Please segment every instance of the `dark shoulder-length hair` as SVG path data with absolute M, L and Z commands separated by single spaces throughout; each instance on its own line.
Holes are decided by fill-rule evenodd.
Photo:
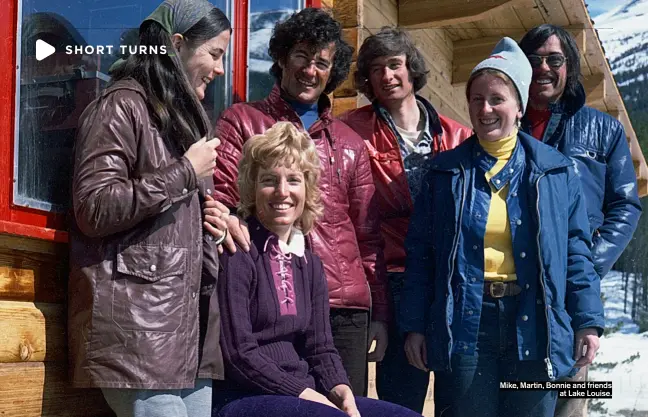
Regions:
M 112 83 L 129 77 L 135 80 L 145 89 L 147 96 L 147 106 L 153 122 L 162 136 L 176 146 L 177 150 L 183 153 L 197 140 L 207 134 L 209 127 L 208 119 L 203 108 L 190 83 L 181 61 L 173 46 L 170 35 L 155 21 L 147 20 L 142 23 L 139 32 L 139 45 L 166 47 L 167 54 L 134 54 L 129 56 L 123 65 L 116 67 L 112 73 Z M 189 48 L 194 49 L 226 30 L 232 31 L 230 21 L 221 10 L 216 7 L 183 34 Z
M 285 63 L 292 48 L 299 43 L 304 43 L 314 50 L 327 47 L 333 42 L 335 46 L 335 52 L 330 76 L 324 91 L 325 95 L 331 93 L 347 78 L 350 70 L 353 49 L 342 37 L 342 28 L 339 22 L 324 10 L 317 8 L 307 8 L 295 13 L 285 21 L 276 25 L 269 43 L 269 54 L 273 60 L 270 72 L 281 85 L 282 71 L 279 62 Z
M 556 35 L 560 42 L 564 54 L 566 58 L 567 72 L 567 77 L 565 89 L 563 93 L 563 97 L 570 98 L 576 97 L 580 88 L 580 79 L 581 75 L 580 64 L 580 54 L 575 41 L 568 31 L 558 26 L 550 24 L 543 24 L 528 31 L 519 43 L 520 47 L 527 56 L 536 52 L 551 36 Z
M 357 61 L 357 69 L 354 75 L 355 87 L 369 99 L 373 100 L 375 97 L 369 78 L 370 74 L 370 67 L 373 60 L 380 57 L 389 56 L 405 55 L 408 73 L 415 92 L 420 91 L 427 83 L 428 70 L 424 58 L 412 40 L 406 32 L 398 28 L 388 27 L 383 27 L 379 32 L 366 38 L 359 50 Z

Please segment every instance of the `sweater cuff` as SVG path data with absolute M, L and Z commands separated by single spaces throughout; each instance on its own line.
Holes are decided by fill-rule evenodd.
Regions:
M 346 374 L 342 373 L 334 373 L 336 374 L 323 375 L 320 380 L 320 384 L 325 393 L 329 393 L 335 386 L 340 385 L 346 385 L 351 387 L 350 382 Z
M 292 396 L 297 397 L 302 393 L 305 389 L 310 388 L 305 382 L 291 376 L 286 375 L 280 383 L 277 388 L 277 394 Z

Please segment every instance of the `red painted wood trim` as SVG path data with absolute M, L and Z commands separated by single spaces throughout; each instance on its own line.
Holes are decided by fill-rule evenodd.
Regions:
M 4 58 L 0 62 L 0 220 L 10 220 L 10 204 L 12 200 L 13 152 L 12 146 L 14 133 L 15 115 L 15 100 L 16 64 L 15 49 L 17 17 L 17 0 L 0 0 L 0 49 L 0 56 Z
M 233 89 L 232 91 L 234 103 L 247 100 L 247 78 L 248 56 L 248 46 L 249 0 L 236 0 L 234 10 L 234 31 L 233 78 Z
M 22 224 L 13 222 L 0 221 L 0 234 L 9 234 L 22 236 L 64 243 L 68 243 L 68 233 L 63 231 L 35 226 Z
M 16 113 L 16 80 L 17 74 L 16 43 L 18 16 L 18 0 L 0 0 L 0 54 L 3 58 L 0 62 L 0 220 L 2 224 L 0 231 L 51 240 L 60 241 L 66 241 L 67 237 L 61 238 L 61 232 L 66 236 L 65 232 L 58 231 L 54 229 L 64 230 L 64 215 L 13 205 L 13 186 L 14 144 Z
M 322 6 L 321 0 L 306 0 L 306 4 L 305 2 L 306 7 L 308 7 L 321 8 Z

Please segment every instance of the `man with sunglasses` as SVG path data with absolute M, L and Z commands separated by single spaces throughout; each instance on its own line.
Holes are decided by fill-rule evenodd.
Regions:
M 575 42 L 567 31 L 554 25 L 545 24 L 530 30 L 520 42 L 520 46 L 528 58 L 533 69 L 533 76 L 529 91 L 529 104 L 522 122 L 522 130 L 556 148 L 575 162 L 585 197 L 592 236 L 592 255 L 596 270 L 601 278 L 606 275 L 629 242 L 636 228 L 641 211 L 634 168 L 623 127 L 619 121 L 606 114 L 585 105 L 585 93 L 580 80 L 580 54 Z M 574 368 L 579 372 L 568 381 L 583 381 L 587 379 L 587 367 L 580 368 L 583 348 L 598 343 L 597 338 L 587 332 L 578 332 L 576 336 L 574 357 L 576 361 Z M 554 416 L 586 416 L 586 398 L 559 399 Z

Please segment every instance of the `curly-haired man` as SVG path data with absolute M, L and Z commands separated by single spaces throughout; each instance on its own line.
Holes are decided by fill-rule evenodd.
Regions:
M 387 340 L 387 322 L 390 316 L 378 212 L 373 205 L 375 191 L 368 154 L 362 139 L 344 123 L 332 117 L 330 99 L 326 96 L 348 77 L 353 49 L 342 38 L 341 25 L 322 9 L 307 8 L 276 25 L 269 44 L 269 53 L 274 62 L 271 71 L 276 79 L 276 85 L 266 99 L 256 102 L 235 104 L 223 113 L 215 128 L 215 134 L 221 141 L 214 178 L 215 186 L 214 198 L 223 202 L 232 210 L 240 200 L 237 186 L 238 164 L 244 142 L 252 136 L 263 133 L 278 121 L 289 121 L 309 133 L 315 143 L 322 165 L 321 187 L 324 214 L 309 236 L 308 243 L 313 252 L 322 258 L 328 283 L 333 338 L 356 395 L 366 395 L 368 343 L 376 339 L 379 351 L 384 351 Z M 230 214 L 227 221 L 229 235 L 224 245 L 230 251 L 236 250 L 235 241 L 245 250 L 250 242 L 247 227 L 242 219 Z M 218 226 L 223 211 L 213 202 L 206 205 L 207 220 Z

